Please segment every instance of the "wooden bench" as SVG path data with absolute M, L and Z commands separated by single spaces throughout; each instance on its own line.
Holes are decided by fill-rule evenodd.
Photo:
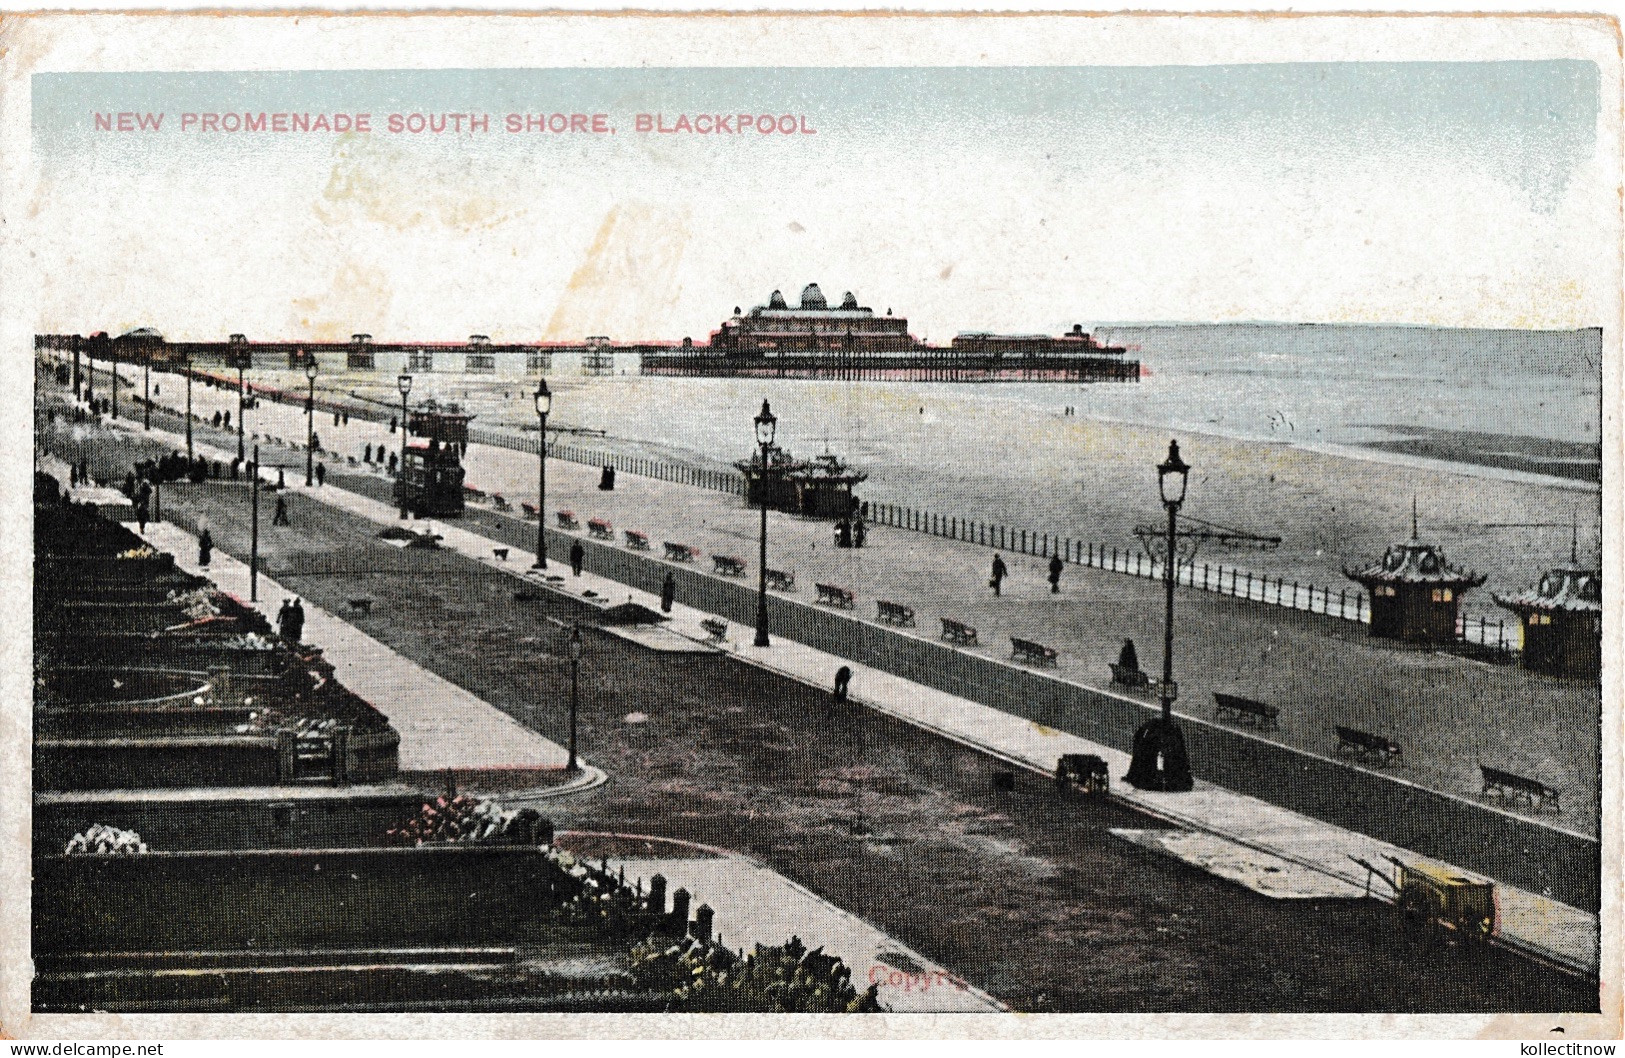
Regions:
M 792 592 L 796 590 L 795 575 L 793 571 L 785 571 L 766 569 L 765 574 L 768 587 L 772 590 L 783 592 Z
M 941 618 L 942 629 L 941 638 L 945 640 L 959 645 L 970 646 L 978 645 L 978 636 L 977 629 L 962 622 L 951 618 Z
M 373 602 L 372 598 L 351 598 L 346 601 L 351 611 L 365 615 L 370 614 Z
M 1335 726 L 1339 741 L 1336 751 L 1339 756 L 1347 754 L 1365 762 L 1386 766 L 1394 761 L 1403 759 L 1402 747 L 1386 737 L 1343 726 Z
M 1512 800 L 1522 800 L 1532 808 L 1539 810 L 1550 804 L 1555 812 L 1561 813 L 1560 791 L 1539 781 L 1514 774 L 1503 770 L 1479 764 L 1483 783 L 1481 795 L 1494 795 L 1503 801 Z
M 614 534 L 613 525 L 609 521 L 599 518 L 589 519 L 588 526 L 589 533 L 593 538 L 605 540 L 613 540 Z
M 1012 659 L 1043 666 L 1056 666 L 1058 654 L 1055 649 L 1030 641 L 1011 636 L 1012 650 Z
M 884 600 L 877 600 L 877 619 L 890 625 L 911 627 L 915 626 L 915 612 L 911 607 Z
M 701 626 L 707 633 L 710 640 L 714 642 L 725 642 L 728 628 L 727 622 L 718 618 L 708 618 L 701 621 Z
M 509 555 L 510 549 L 505 546 L 500 548 L 493 548 L 493 553 L 497 560 L 505 562 Z
M 675 562 L 692 562 L 700 553 L 698 549 L 682 543 L 667 541 L 663 543 L 666 559 Z
M 1279 711 L 1276 707 L 1252 699 L 1220 692 L 1214 692 L 1216 719 L 1226 719 L 1255 726 L 1262 730 L 1276 729 Z
M 473 502 L 482 502 L 487 498 L 486 493 L 481 490 L 465 484 L 463 490 L 466 500 Z
M 625 530 L 624 534 L 627 547 L 632 550 L 639 551 L 646 551 L 650 550 L 649 540 L 645 533 L 629 530 Z
M 817 593 L 816 603 L 834 606 L 843 609 L 850 609 L 854 607 L 855 601 L 854 593 L 849 589 L 834 585 L 819 583 L 815 585 Z
M 580 529 L 580 524 L 574 512 L 567 510 L 559 510 L 556 514 L 558 524 L 561 529 L 576 531 Z
M 745 572 L 745 564 L 743 560 L 734 556 L 718 555 L 713 555 L 714 572 L 718 574 L 733 577 L 743 576 Z
M 490 495 L 492 503 L 496 510 L 500 512 L 506 512 L 511 511 L 511 504 L 500 493 L 494 493 Z
M 1149 689 L 1151 682 L 1149 675 L 1144 671 L 1136 667 L 1130 668 L 1118 663 L 1109 663 L 1112 684 L 1120 685 L 1133 690 L 1142 690 Z
M 529 520 L 539 520 L 540 514 L 536 506 L 525 502 L 521 502 L 521 509 L 525 518 Z

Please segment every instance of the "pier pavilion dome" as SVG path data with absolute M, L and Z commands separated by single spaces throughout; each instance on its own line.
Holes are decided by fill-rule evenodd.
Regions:
M 775 289 L 770 296 L 768 304 L 768 309 L 788 309 L 787 303 L 781 291 Z
M 859 305 L 854 293 L 849 291 L 844 294 L 840 308 L 845 311 L 854 311 L 859 309 Z
M 800 299 L 800 309 L 805 310 L 826 310 L 829 306 L 817 283 L 809 283 L 802 291 Z

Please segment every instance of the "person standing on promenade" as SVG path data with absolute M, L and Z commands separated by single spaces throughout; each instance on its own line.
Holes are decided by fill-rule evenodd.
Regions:
M 676 587 L 673 575 L 669 570 L 665 576 L 661 591 L 661 611 L 669 614 L 673 608 Z
M 325 479 L 326 475 L 325 464 L 317 463 L 315 470 L 315 474 L 317 486 L 320 487 L 325 485 Z
M 274 514 L 272 524 L 274 526 L 287 526 L 291 525 L 288 515 L 286 501 L 285 497 L 279 495 L 276 501 Z
M 1059 593 L 1059 580 L 1065 564 L 1057 554 L 1051 558 L 1049 565 L 1049 573 L 1048 580 L 1051 586 L 1052 593 Z
M 1125 638 L 1118 660 L 1119 667 L 1127 671 L 1139 671 L 1136 649 L 1132 640 Z
M 844 704 L 848 698 L 848 691 L 852 673 L 848 666 L 842 665 L 838 669 L 835 675 L 833 693 L 835 704 Z
M 579 577 L 581 574 L 584 565 L 585 553 L 583 546 L 580 541 L 576 541 L 573 545 L 570 551 L 570 559 L 573 575 Z
M 993 559 L 989 586 L 993 589 L 995 596 L 1000 596 L 1002 592 L 1002 583 L 1007 575 L 1007 568 L 1000 555 L 996 554 Z
M 199 566 L 205 568 L 209 567 L 212 557 L 213 542 L 210 530 L 206 527 L 201 530 L 199 538 Z

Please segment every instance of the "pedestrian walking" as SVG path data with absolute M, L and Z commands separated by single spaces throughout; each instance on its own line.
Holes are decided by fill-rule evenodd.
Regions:
M 206 527 L 201 530 L 199 538 L 199 566 L 205 568 L 209 567 L 212 557 L 213 542 L 210 530 Z
M 1063 560 L 1057 555 L 1051 558 L 1049 565 L 1049 573 L 1048 580 L 1050 584 L 1052 593 L 1059 593 L 1059 582 L 1064 566 Z
M 853 544 L 854 548 L 862 548 L 865 546 L 866 534 L 865 522 L 860 518 L 853 523 Z
M 574 576 L 580 577 L 583 568 L 585 556 L 585 551 L 583 546 L 578 539 L 573 545 L 570 551 L 570 562 Z
M 272 525 L 275 526 L 288 526 L 291 524 L 289 520 L 286 501 L 285 497 L 279 495 L 276 501 Z
M 661 611 L 669 614 L 672 610 L 674 602 L 676 587 L 673 574 L 669 570 L 665 576 L 661 591 Z
M 284 468 L 278 467 L 277 488 L 282 489 L 286 488 Z
M 278 635 L 284 639 L 288 638 L 290 627 L 291 601 L 286 598 L 282 601 L 277 617 L 277 623 Z
M 848 689 L 852 674 L 851 669 L 843 664 L 837 671 L 834 679 L 833 696 L 836 704 L 844 704 L 848 698 Z
M 1007 575 L 1007 568 L 1001 556 L 997 554 L 993 557 L 989 585 L 993 590 L 996 597 L 1002 595 L 1002 583 Z
M 315 476 L 318 487 L 325 485 L 325 479 L 326 475 L 325 464 L 317 463 L 315 470 Z
M 135 504 L 135 512 L 138 523 L 138 530 L 144 536 L 146 526 L 149 520 L 150 511 L 149 502 L 145 499 L 138 499 Z
M 372 447 L 369 442 L 364 448 L 364 462 L 371 464 L 372 462 Z
M 296 645 L 302 641 L 302 632 L 305 621 L 305 615 L 301 600 L 296 597 L 290 610 L 290 627 L 288 639 Z

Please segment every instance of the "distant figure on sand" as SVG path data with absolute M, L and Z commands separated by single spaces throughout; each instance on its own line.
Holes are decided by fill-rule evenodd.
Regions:
M 993 559 L 989 586 L 993 589 L 995 596 L 1000 596 L 1002 592 L 1002 581 L 1007 577 L 1007 568 L 1000 555 L 996 554 Z
M 573 545 L 570 551 L 570 561 L 573 573 L 577 578 L 581 575 L 584 563 L 585 553 L 583 546 L 580 541 L 576 541 Z
M 1064 563 L 1060 557 L 1057 555 L 1052 557 L 1049 566 L 1049 573 L 1048 580 L 1051 586 L 1052 593 L 1059 593 L 1059 580 L 1064 567 Z
M 661 610 L 665 613 L 670 613 L 673 607 L 676 587 L 672 573 L 667 571 L 661 590 Z

